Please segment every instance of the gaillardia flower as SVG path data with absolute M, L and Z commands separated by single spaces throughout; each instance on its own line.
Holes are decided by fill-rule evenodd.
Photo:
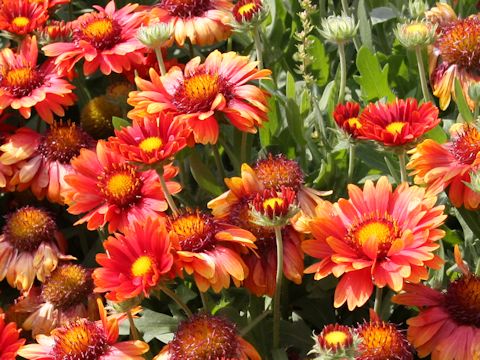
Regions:
M 265 18 L 268 13 L 266 9 L 265 5 L 262 0 L 239 0 L 232 9 L 232 13 L 234 18 L 237 23 L 236 27 L 240 29 L 248 29 L 249 26 L 256 26 Z
M 108 75 L 112 72 L 121 73 L 125 70 L 130 70 L 132 64 L 142 63 L 145 46 L 136 39 L 136 32 L 143 20 L 144 16 L 143 12 L 134 12 L 139 4 L 129 4 L 120 9 L 116 10 L 114 1 L 110 1 L 105 8 L 96 5 L 92 6 L 98 11 L 81 15 L 73 24 L 72 42 L 60 42 L 47 45 L 42 48 L 46 56 L 55 57 L 55 64 L 66 72 L 71 71 L 74 65 L 81 60 L 84 59 L 83 70 L 86 76 L 93 73 L 99 68 L 103 74 Z
M 405 284 L 405 293 L 394 296 L 392 300 L 399 304 L 418 307 L 420 312 L 417 316 L 407 320 L 408 328 L 407 337 L 418 352 L 419 357 L 423 358 L 430 354 L 432 360 L 469 359 L 476 359 L 475 355 L 479 355 L 480 345 L 480 278 L 471 273 L 461 258 L 458 248 L 456 246 L 455 255 L 457 264 L 464 275 L 449 284 L 446 291 L 438 291 L 421 284 Z
M 413 142 L 430 130 L 437 126 L 440 121 L 438 117 L 439 110 L 430 102 L 421 104 L 419 107 L 415 98 L 409 98 L 405 100 L 399 99 L 389 104 L 375 103 L 371 103 L 365 107 L 360 116 L 359 121 L 361 125 L 359 129 L 359 138 L 376 141 L 386 146 L 401 146 Z
M 20 35 L 30 34 L 40 29 L 47 20 L 48 18 L 48 13 L 43 1 L 41 2 L 35 2 L 27 0 L 3 0 L 0 4 L 0 30 L 5 30 L 13 34 Z
M 186 40 L 195 45 L 205 46 L 213 44 L 226 39 L 230 36 L 232 19 L 231 10 L 233 6 L 231 0 L 161 0 L 149 10 L 151 22 L 161 22 L 170 24 L 173 28 L 173 37 L 178 45 L 183 46 Z
M 154 288 L 169 275 L 173 264 L 173 256 L 171 252 L 171 243 L 165 227 L 164 219 L 156 217 L 155 219 L 149 217 L 143 222 L 134 221 L 129 227 L 124 229 L 124 235 L 118 233 L 108 238 L 104 243 L 106 254 L 97 254 L 96 260 L 101 267 L 94 270 L 93 275 L 95 286 L 95 291 L 101 293 L 108 292 L 106 298 L 117 302 L 130 299 L 140 295 L 149 296 L 150 290 Z
M 149 345 L 141 341 L 137 340 L 118 342 L 119 332 L 118 320 L 114 318 L 107 318 L 106 312 L 100 298 L 97 302 L 100 312 L 100 316 L 101 320 L 94 322 L 83 318 L 72 321 L 63 326 L 53 330 L 50 336 L 42 335 L 37 335 L 36 340 L 38 344 L 30 344 L 25 346 L 19 351 L 19 355 L 27 359 L 37 360 L 80 359 L 117 360 L 144 360 L 142 354 L 146 353 L 149 349 Z
M 52 61 L 47 61 L 37 66 L 38 54 L 37 42 L 35 37 L 27 37 L 21 43 L 16 53 L 9 48 L 5 48 L 0 51 L 0 110 L 11 108 L 19 111 L 24 118 L 30 118 L 32 107 L 36 110 L 39 116 L 48 123 L 53 122 L 53 114 L 60 116 L 65 116 L 64 108 L 74 104 L 76 98 L 72 91 L 75 87 L 60 76 Z
M 360 105 L 355 102 L 347 102 L 344 104 L 338 104 L 335 109 L 333 113 L 333 117 L 339 128 L 343 130 L 347 134 L 355 138 L 358 136 L 359 130 L 362 126 L 359 120 Z
M 303 241 L 302 248 L 305 253 L 322 261 L 308 267 L 305 272 L 315 274 L 315 279 L 319 280 L 331 274 L 340 279 L 335 291 L 334 307 L 341 307 L 346 301 L 350 310 L 365 304 L 371 296 L 374 285 L 381 288 L 388 286 L 394 291 L 401 291 L 405 280 L 416 282 L 428 278 L 427 267 L 437 268 L 443 262 L 433 253 L 439 246 L 436 242 L 444 236 L 444 231 L 439 228 L 447 216 L 443 214 L 444 206 L 435 206 L 436 196 L 426 196 L 426 189 L 415 186 L 409 187 L 407 183 L 400 184 L 393 192 L 387 177 L 381 177 L 375 186 L 371 180 L 366 182 L 363 190 L 351 183 L 348 187 L 349 199 L 340 199 L 335 205 L 327 201 L 317 207 L 317 214 L 308 224 L 309 229 L 315 239 Z
M 255 237 L 250 232 L 216 219 L 211 215 L 197 210 L 169 218 L 168 225 L 170 236 L 176 255 L 175 263 L 178 268 L 182 269 L 188 274 L 193 275 L 196 284 L 201 292 L 205 292 L 211 287 L 216 292 L 229 287 L 231 277 L 237 288 L 248 275 L 248 269 L 241 257 L 240 253 L 245 253 L 250 249 L 255 249 Z
M 360 341 L 358 336 L 351 327 L 335 324 L 331 324 L 325 326 L 319 335 L 314 335 L 315 344 L 313 348 L 308 354 L 314 354 L 314 360 L 356 360 L 357 349 Z
M 108 224 L 108 229 L 111 233 L 117 230 L 123 231 L 129 224 L 135 221 L 143 221 L 150 216 L 158 216 L 168 208 L 157 173 L 153 170 L 142 171 L 135 165 L 127 162 L 125 158 L 108 148 L 105 142 L 101 140 L 97 144 L 96 151 L 81 148 L 80 155 L 71 161 L 74 173 L 65 176 L 65 181 L 70 187 L 65 191 L 64 196 L 65 203 L 69 205 L 68 212 L 76 214 L 88 213 L 75 223 L 77 224 L 86 223 L 89 230 L 93 230 Z M 164 169 L 164 176 L 170 194 L 178 193 L 181 189 L 178 183 L 167 181 L 176 175 L 177 169 L 168 164 Z
M 26 206 L 15 211 L 7 216 L 6 223 L 3 228 L 3 232 L 0 236 L 0 280 L 6 279 L 11 286 L 23 291 L 28 291 L 32 286 L 35 278 L 43 282 L 57 266 L 59 260 L 69 260 L 74 258 L 61 254 L 65 249 L 64 239 L 51 216 L 42 209 L 30 206 Z
M 153 360 L 209 360 L 213 359 L 258 360 L 262 359 L 252 345 L 239 336 L 235 325 L 226 319 L 221 317 L 204 314 L 197 314 L 181 323 L 175 333 L 173 340 L 163 348 L 161 352 Z
M 0 359 L 5 360 L 15 360 L 17 357 L 17 352 L 22 346 L 25 342 L 25 339 L 19 337 L 19 329 L 18 331 L 15 322 L 5 323 L 5 314 L 0 313 Z
M 255 133 L 257 127 L 267 120 L 267 94 L 258 87 L 249 83 L 249 81 L 266 78 L 271 74 L 270 70 L 258 70 L 255 62 L 250 62 L 248 57 L 238 55 L 234 52 L 222 53 L 216 50 L 208 55 L 204 63 L 200 64 L 200 58 L 196 57 L 188 62 L 184 71 L 177 67 L 172 67 L 165 76 L 160 77 L 156 71 L 150 69 L 150 81 L 136 78 L 136 83 L 139 90 L 131 92 L 127 103 L 135 107 L 127 115 L 134 120 L 139 120 L 145 117 L 155 117 L 158 113 L 165 112 L 173 113 L 177 119 L 186 121 L 191 128 L 196 142 L 204 144 L 209 143 L 216 144 L 219 133 L 219 126 L 217 117 L 221 112 L 236 127 L 241 131 Z
M 450 129 L 451 137 L 449 142 L 440 144 L 430 139 L 428 139 L 417 145 L 415 149 L 411 150 L 411 156 L 410 161 L 407 165 L 407 169 L 412 170 L 411 175 L 415 175 L 414 180 L 416 184 L 422 185 L 426 184 L 430 192 L 437 193 L 449 187 L 448 195 L 451 202 L 455 207 L 465 206 L 466 209 L 475 210 L 480 206 L 480 194 L 474 191 L 466 185 L 470 180 L 470 173 L 476 169 L 480 163 L 480 159 L 478 155 L 480 152 L 480 132 L 474 125 L 459 124 Z

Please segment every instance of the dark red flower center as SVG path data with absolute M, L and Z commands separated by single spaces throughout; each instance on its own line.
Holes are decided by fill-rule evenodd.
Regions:
M 453 137 L 450 146 L 450 151 L 458 161 L 464 164 L 471 165 L 475 160 L 477 155 L 480 151 L 480 133 L 477 128 L 471 125 L 467 125 L 469 126 L 464 126 L 462 130 Z
M 98 50 L 105 50 L 110 49 L 121 41 L 121 37 L 122 31 L 121 27 L 116 20 L 110 18 L 102 14 L 92 14 L 80 27 L 75 30 L 74 34 L 77 41 L 83 40 L 89 43 Z
M 254 167 L 254 170 L 258 178 L 266 188 L 271 188 L 280 191 L 282 187 L 289 187 L 296 191 L 298 191 L 303 184 L 304 177 L 301 169 L 296 161 L 287 159 L 283 154 L 275 155 L 269 154 L 267 158 L 258 160 Z
M 253 196 L 242 199 L 237 203 L 232 206 L 229 213 L 228 223 L 239 227 L 249 231 L 257 238 L 256 246 L 260 245 L 259 244 L 259 240 L 266 239 L 275 239 L 275 235 L 273 227 L 266 227 L 255 224 L 252 220 L 252 217 L 250 211 L 251 206 L 253 206 L 253 202 L 255 194 L 251 195 Z
M 209 215 L 198 212 L 183 214 L 177 217 L 170 219 L 169 224 L 170 230 L 175 233 L 178 239 L 178 246 L 182 251 L 199 252 L 205 251 L 211 249 L 215 244 L 215 239 L 216 227 L 215 220 Z
M 480 278 L 474 275 L 467 275 L 449 284 L 446 294 L 444 305 L 453 319 L 460 325 L 472 326 L 480 328 Z
M 17 68 L 7 68 L 1 72 L 1 87 L 8 92 L 9 92 L 15 97 L 19 98 L 30 95 L 33 90 L 41 86 L 43 82 L 43 77 L 41 73 L 36 69 L 29 66 Z
M 134 166 L 127 164 L 122 164 L 120 165 L 114 166 L 110 169 L 105 170 L 103 174 L 99 178 L 98 186 L 108 201 L 122 207 L 127 207 L 137 202 L 140 197 L 140 195 L 142 184 L 142 179 Z
M 157 6 L 164 9 L 168 11 L 170 15 L 184 18 L 197 17 L 201 16 L 207 11 L 212 9 L 211 2 L 210 0 L 161 0 Z

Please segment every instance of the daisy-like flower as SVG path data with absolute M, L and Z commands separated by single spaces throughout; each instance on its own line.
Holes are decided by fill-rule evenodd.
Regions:
M 144 16 L 143 12 L 134 12 L 139 4 L 129 4 L 120 9 L 116 10 L 114 1 L 110 1 L 105 8 L 95 5 L 96 12 L 87 13 L 78 18 L 73 25 L 72 42 L 60 42 L 47 45 L 42 48 L 46 56 L 55 57 L 55 64 L 66 72 L 71 71 L 74 65 L 81 60 L 84 60 L 83 69 L 85 76 L 93 73 L 99 68 L 103 74 L 108 75 L 112 72 L 120 73 L 131 68 L 132 64 L 142 63 L 145 47 L 136 39 L 136 32 L 143 20 Z
M 400 184 L 393 192 L 387 177 L 381 177 L 375 186 L 371 180 L 366 182 L 363 190 L 351 183 L 348 187 L 350 199 L 340 199 L 335 205 L 327 201 L 317 207 L 317 214 L 307 225 L 315 239 L 303 241 L 302 247 L 306 254 L 321 260 L 307 268 L 305 272 L 315 274 L 315 279 L 319 280 L 331 274 L 340 279 L 335 291 L 334 307 L 340 307 L 347 301 L 349 310 L 365 304 L 371 296 L 374 285 L 381 288 L 388 286 L 395 292 L 401 291 L 405 280 L 416 282 L 428 278 L 427 267 L 437 268 L 442 264 L 442 260 L 432 253 L 440 246 L 436 242 L 444 236 L 444 231 L 439 229 L 446 217 L 443 212 L 445 206 L 435 206 L 436 197 L 426 195 L 426 189 L 415 186 L 409 187 L 407 183 Z
M 257 194 L 262 193 L 266 186 L 257 176 L 255 171 L 248 164 L 243 164 L 241 176 L 224 180 L 230 190 L 209 202 L 208 207 L 212 209 L 214 217 L 228 223 L 249 231 L 256 237 L 255 244 L 257 248 L 254 253 L 248 253 L 241 255 L 249 270 L 249 275 L 245 280 L 244 285 L 257 296 L 266 295 L 273 296 L 275 289 L 277 262 L 275 232 L 273 228 L 257 225 L 252 216 L 250 210 L 254 205 L 254 200 Z M 301 284 L 304 269 L 303 258 L 303 253 L 300 247 L 303 237 L 292 226 L 288 225 L 282 228 L 284 255 L 283 268 L 286 278 L 297 284 Z
M 444 144 L 440 144 L 432 140 L 428 139 L 417 145 L 415 149 L 411 150 L 411 157 L 410 161 L 407 165 L 407 169 L 412 170 L 411 175 L 415 175 L 414 180 L 416 184 L 422 185 L 426 184 L 432 193 L 437 193 L 449 187 L 448 195 L 451 202 L 455 207 L 465 206 L 468 210 L 476 210 L 480 204 L 480 195 L 464 184 L 471 181 L 470 173 L 476 169 L 480 163 L 480 159 L 478 155 L 480 152 L 480 133 L 478 129 L 472 125 L 460 124 L 455 126 L 450 130 L 451 134 L 451 140 Z
M 111 233 L 117 230 L 123 231 L 129 224 L 138 221 L 143 221 L 150 216 L 158 216 L 169 207 L 165 200 L 158 175 L 154 170 L 142 171 L 134 164 L 128 163 L 126 159 L 119 154 L 109 149 L 104 141 L 98 141 L 96 151 L 81 148 L 80 155 L 70 162 L 75 172 L 63 178 L 70 187 L 64 193 L 65 203 L 69 205 L 68 212 L 76 214 L 88 213 L 74 224 L 87 223 L 88 229 L 93 230 L 108 224 L 108 231 Z M 164 176 L 170 194 L 176 194 L 181 190 L 181 186 L 175 182 L 167 181 L 176 175 L 177 169 L 167 164 L 164 168 Z
M 93 281 L 91 275 L 91 271 L 80 265 L 66 263 L 58 266 L 50 275 L 40 287 L 33 287 L 26 295 L 22 297 L 10 308 L 10 312 L 14 312 L 20 314 L 26 320 L 21 324 L 25 330 L 32 331 L 33 336 L 40 334 L 49 334 L 54 329 L 64 325 L 70 320 L 78 318 L 94 318 L 93 310 L 97 313 L 95 298 L 93 294 Z
M 338 104 L 335 109 L 333 113 L 333 117 L 339 128 L 343 130 L 347 134 L 354 138 L 358 137 L 362 125 L 359 120 L 360 106 L 357 102 L 347 102 L 344 104 Z
M 152 164 L 172 160 L 175 154 L 187 146 L 187 141 L 190 135 L 190 129 L 182 122 L 173 120 L 173 116 L 160 113 L 156 119 L 148 118 L 134 122 L 132 126 L 126 127 L 115 131 L 116 137 L 110 138 L 107 144 L 111 149 L 118 152 L 124 156 L 127 160 L 139 163 Z
M 124 235 L 118 233 L 108 238 L 104 243 L 106 254 L 97 254 L 96 261 L 102 266 L 94 270 L 93 277 L 95 285 L 95 291 L 101 293 L 107 292 L 107 298 L 117 302 L 127 300 L 140 295 L 149 296 L 150 290 L 156 287 L 165 278 L 169 275 L 173 264 L 173 256 L 171 252 L 171 242 L 165 227 L 164 219 L 156 217 L 155 219 L 147 218 L 145 222 L 134 222 L 124 230 Z
M 20 128 L 14 135 L 10 136 L 0 148 L 3 153 L 0 157 L 0 164 L 11 165 L 15 168 L 15 173 L 12 178 L 11 185 L 17 186 L 17 191 L 22 191 L 29 188 L 38 199 L 42 199 L 46 196 L 49 201 L 63 204 L 62 194 L 69 188 L 63 177 L 74 172 L 69 160 L 80 154 L 81 148 L 93 148 L 95 144 L 94 140 L 84 131 L 73 123 L 54 122 L 51 127 L 44 136 L 28 128 Z
M 422 358 L 431 355 L 432 360 L 445 360 L 476 359 L 475 355 L 479 355 L 480 345 L 480 309 L 479 305 L 480 291 L 480 278 L 470 272 L 467 265 L 463 262 L 458 247 L 455 247 L 455 260 L 462 273 L 461 277 L 449 284 L 446 291 L 440 291 L 432 289 L 422 284 L 406 284 L 404 293 L 395 296 L 391 299 L 398 304 L 418 307 L 420 311 L 417 316 L 407 320 L 408 328 L 407 336 Z
M 100 316 L 101 320 L 94 322 L 83 318 L 72 321 L 63 326 L 53 330 L 50 336 L 40 335 L 36 337 L 37 344 L 30 344 L 23 347 L 18 353 L 26 359 L 50 360 L 65 359 L 71 360 L 76 359 L 121 360 L 144 360 L 142 354 L 146 353 L 149 349 L 148 344 L 138 340 L 118 342 L 119 332 L 118 320 L 115 318 L 108 318 L 100 298 L 97 302 L 100 312 Z
M 358 346 L 360 341 L 358 336 L 350 327 L 337 324 L 331 324 L 325 326 L 319 335 L 314 335 L 315 344 L 313 348 L 309 353 L 315 355 L 315 360 L 355 360 Z
M 168 227 L 173 246 L 176 251 L 176 266 L 184 269 L 187 274 L 193 274 L 196 283 L 200 291 L 205 292 L 211 287 L 215 292 L 219 292 L 224 288 L 230 287 L 230 277 L 237 288 L 248 275 L 248 269 L 240 255 L 250 249 L 255 249 L 255 237 L 248 231 L 215 219 L 211 215 L 198 211 L 191 211 L 169 219 Z
M 75 87 L 60 76 L 57 71 L 52 61 L 47 61 L 37 66 L 38 52 L 36 37 L 27 37 L 20 45 L 16 54 L 9 48 L 4 48 L 0 53 L 0 110 L 11 108 L 19 111 L 24 118 L 30 118 L 32 107 L 36 110 L 39 116 L 48 123 L 53 122 L 53 114 L 60 116 L 65 116 L 64 108 L 74 104 L 76 98 L 72 91 Z
M 248 83 L 253 80 L 266 78 L 271 74 L 270 70 L 257 70 L 255 62 L 250 62 L 249 57 L 241 56 L 234 52 L 222 53 L 216 50 L 208 55 L 204 63 L 200 64 L 200 58 L 196 57 L 188 62 L 184 71 L 177 67 L 172 67 L 165 76 L 160 77 L 156 71 L 150 69 L 150 81 L 136 78 L 136 83 L 139 90 L 130 93 L 128 103 L 135 107 L 127 114 L 131 119 L 138 120 L 156 115 L 161 112 L 172 112 L 177 119 L 186 121 L 193 130 L 195 142 L 205 144 L 209 143 L 216 144 L 219 133 L 219 126 L 217 117 L 221 112 L 236 127 L 241 131 L 255 133 L 257 127 L 267 120 L 267 94 L 258 87 Z
M 47 7 L 46 7 L 44 2 L 35 2 L 27 0 L 3 0 L 0 4 L 0 30 L 4 30 L 17 35 L 24 35 L 29 34 L 39 29 L 47 21 L 48 17 Z
M 57 266 L 59 260 L 69 260 L 75 258 L 61 254 L 65 247 L 65 242 L 54 221 L 48 213 L 41 209 L 30 206 L 25 206 L 8 215 L 0 239 L 0 280 L 6 279 L 11 286 L 23 291 L 28 291 L 32 286 L 35 278 L 43 282 Z
M 226 39 L 230 36 L 232 19 L 231 10 L 233 6 L 231 0 L 161 0 L 149 10 L 151 21 L 167 23 L 173 28 L 173 37 L 178 45 L 183 46 L 186 40 L 195 45 L 205 46 L 213 44 Z
M 22 346 L 25 342 L 25 339 L 19 337 L 19 330 L 17 330 L 15 322 L 6 323 L 4 314 L 0 313 L 0 358 L 3 360 L 15 360 L 17 357 L 17 352 Z
M 226 319 L 216 316 L 205 314 L 198 314 L 180 323 L 172 341 L 164 347 L 154 360 L 189 360 L 193 359 L 198 360 L 223 359 L 248 360 L 261 360 L 260 356 L 251 344 L 246 341 L 239 335 L 235 325 Z
M 399 99 L 389 104 L 375 103 L 371 103 L 365 107 L 360 116 L 359 121 L 361 126 L 358 130 L 359 134 L 359 138 L 376 141 L 386 146 L 401 146 L 413 142 L 430 130 L 437 126 L 440 121 L 438 117 L 439 110 L 430 102 L 421 104 L 419 107 L 415 98 L 409 98 L 405 100 Z

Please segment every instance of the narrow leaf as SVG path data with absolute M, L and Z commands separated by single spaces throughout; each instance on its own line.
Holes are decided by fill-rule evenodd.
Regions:
M 203 162 L 199 155 L 195 152 L 192 152 L 190 159 L 190 167 L 192 175 L 200 187 L 214 195 L 217 196 L 221 194 L 223 190 L 217 183 L 215 177 L 207 166 Z
M 473 121 L 473 115 L 471 112 L 464 95 L 463 93 L 461 84 L 458 78 L 455 78 L 455 91 L 456 101 L 459 112 L 462 117 L 466 122 L 470 122 Z

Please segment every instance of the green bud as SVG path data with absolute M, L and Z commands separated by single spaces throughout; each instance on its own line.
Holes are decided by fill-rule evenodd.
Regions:
M 162 47 L 169 40 L 171 36 L 173 31 L 173 27 L 171 23 L 157 23 L 144 27 L 140 27 L 137 32 L 136 36 L 139 41 L 146 46 L 153 49 Z
M 480 100 L 480 84 L 479 82 L 475 82 L 470 85 L 468 89 L 468 94 L 471 99 L 476 103 L 478 103 Z
M 396 29 L 394 31 L 396 37 L 399 41 L 404 47 L 409 49 L 417 47 L 421 47 L 426 46 L 431 44 L 435 41 L 436 35 L 436 31 L 437 25 L 429 22 L 423 21 L 411 21 L 411 22 L 402 24 L 398 24 Z
M 336 16 L 334 15 L 327 18 L 322 19 L 320 33 L 326 40 L 337 43 L 342 43 L 347 42 L 353 39 L 357 35 L 358 26 L 353 18 L 344 14 L 340 16 Z
M 420 0 L 409 0 L 409 4 L 408 5 L 410 16 L 415 19 L 423 17 L 423 16 L 428 9 L 428 4 L 426 1 Z

